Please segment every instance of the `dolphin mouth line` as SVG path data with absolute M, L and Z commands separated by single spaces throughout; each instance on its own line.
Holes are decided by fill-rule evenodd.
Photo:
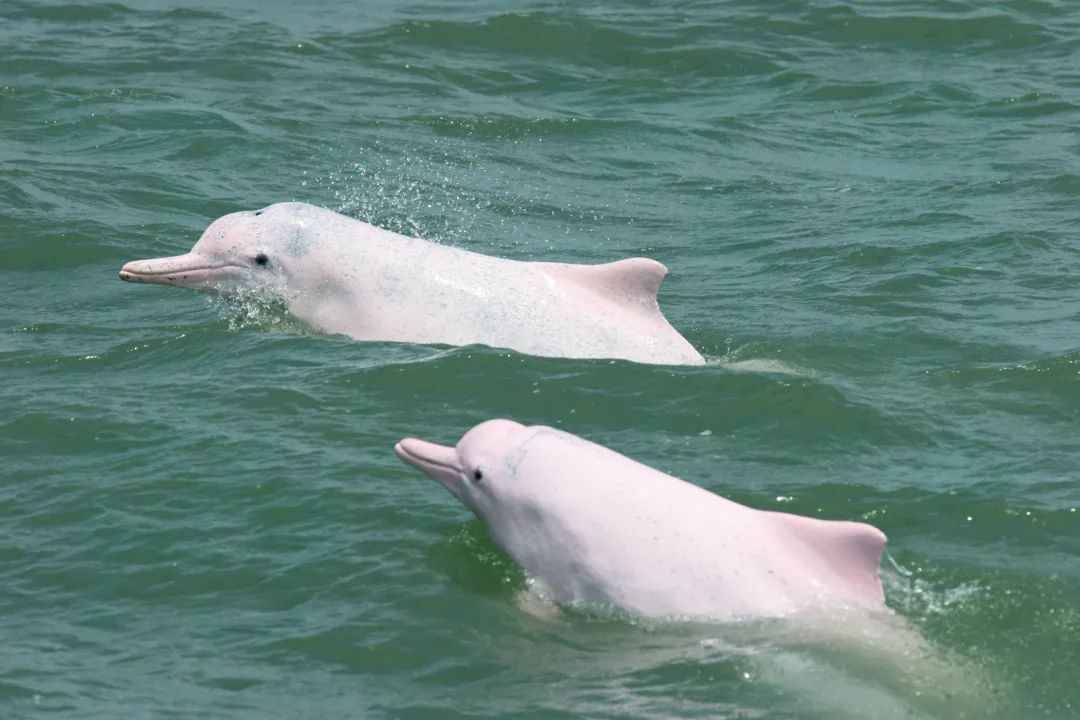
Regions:
M 461 500 L 462 470 L 453 449 L 413 438 L 406 438 L 394 445 L 394 451 L 401 460 L 425 473 L 445 487 L 454 496 Z
M 400 459 L 413 466 L 423 470 L 431 469 L 448 473 L 458 473 L 459 469 L 456 465 L 438 460 L 430 457 L 425 457 L 408 449 L 405 444 L 409 440 L 404 440 L 395 444 L 394 450 Z
M 189 279 L 193 276 L 197 277 L 205 275 L 211 275 L 230 268 L 246 269 L 246 266 L 234 263 L 225 263 L 221 264 L 211 264 L 179 268 L 171 268 L 159 270 L 141 270 L 126 266 L 120 270 L 119 275 L 121 280 L 138 283 L 153 283 L 172 282 Z

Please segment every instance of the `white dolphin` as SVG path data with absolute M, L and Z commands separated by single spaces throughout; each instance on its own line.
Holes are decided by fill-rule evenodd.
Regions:
M 356 339 L 456 345 L 481 344 L 545 356 L 584 358 L 619 358 L 655 364 L 704 364 L 702 356 L 669 324 L 659 309 L 656 293 L 668 269 L 657 261 L 639 257 L 601 265 L 583 265 L 519 261 L 497 258 L 390 232 L 325 209 L 302 203 L 278 203 L 259 211 L 228 214 L 211 224 L 188 254 L 128 262 L 119 273 L 122 280 L 177 286 L 227 296 L 245 293 L 264 293 L 284 300 L 291 314 L 318 331 L 344 334 Z
M 394 447 L 400 458 L 435 478 L 488 526 L 492 539 L 561 603 L 613 606 L 642 616 L 726 620 L 788 616 L 799 612 L 837 609 L 886 610 L 878 566 L 886 539 L 881 531 L 865 523 L 823 520 L 749 508 L 637 462 L 607 448 L 551 427 L 522 425 L 508 420 L 490 420 L 471 429 L 454 448 L 407 437 Z

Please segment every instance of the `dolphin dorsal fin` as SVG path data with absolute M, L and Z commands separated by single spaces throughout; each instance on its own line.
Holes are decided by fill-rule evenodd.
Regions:
M 649 312 L 659 312 L 657 295 L 660 286 L 668 271 L 662 263 L 648 258 L 638 257 L 597 265 L 577 265 L 553 263 L 541 263 L 545 272 L 559 280 L 567 281 L 618 304 L 623 304 Z
M 887 539 L 883 532 L 869 524 L 858 522 L 824 520 L 785 513 L 770 513 L 785 532 L 799 541 L 807 551 L 830 568 L 837 578 L 869 604 L 877 604 L 883 601 L 884 597 L 880 581 L 880 561 Z

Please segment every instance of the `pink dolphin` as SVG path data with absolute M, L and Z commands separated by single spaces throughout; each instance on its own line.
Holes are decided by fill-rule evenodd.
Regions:
M 128 262 L 119 273 L 124 281 L 178 286 L 221 295 L 262 294 L 284 300 L 291 314 L 316 330 L 347 335 L 357 339 L 457 345 L 482 344 L 538 355 L 583 358 L 619 358 L 655 364 L 703 364 L 703 358 L 667 321 L 658 307 L 657 291 L 668 269 L 653 259 L 633 258 L 602 265 L 581 265 L 501 259 L 393 233 L 328 210 L 303 203 L 278 203 L 259 211 L 228 214 L 211 224 L 187 255 Z
M 604 447 L 557 429 L 498 419 L 475 426 L 452 448 L 410 438 L 395 445 L 397 456 L 437 480 L 487 525 L 493 540 L 549 591 L 556 602 L 609 605 L 644 616 L 727 620 L 786 616 L 802 611 L 833 608 L 885 609 L 878 567 L 886 539 L 881 531 L 865 523 L 823 520 L 749 508 L 637 462 Z

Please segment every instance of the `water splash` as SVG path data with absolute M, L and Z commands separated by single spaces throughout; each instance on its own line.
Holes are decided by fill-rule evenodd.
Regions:
M 726 353 L 716 357 L 710 357 L 706 359 L 708 365 L 713 365 L 737 372 L 763 373 L 812 378 L 818 375 L 814 371 L 775 357 L 746 357 L 761 351 L 747 344 L 734 348 L 729 347 Z
M 337 167 L 311 177 L 306 171 L 304 180 L 330 191 L 337 211 L 389 230 L 455 246 L 485 246 L 500 255 L 508 248 L 536 249 L 546 257 L 562 241 L 579 248 L 582 235 L 592 235 L 598 247 L 609 241 L 606 231 L 596 229 L 610 220 L 632 224 L 636 218 L 614 211 L 615 202 L 607 198 L 594 198 L 590 206 L 565 201 L 565 188 L 555 185 L 554 176 L 539 165 L 522 166 L 521 159 L 525 144 L 542 141 L 543 125 L 521 129 L 507 128 L 492 134 L 483 131 L 488 153 L 478 154 L 475 127 L 452 125 L 462 133 L 452 137 L 437 134 L 424 143 L 376 138 L 348 149 L 349 157 Z
M 887 551 L 882 557 L 887 561 L 882 567 L 881 580 L 890 603 L 909 618 L 923 618 L 934 615 L 942 615 L 983 594 L 985 589 L 975 583 L 964 583 L 951 587 L 938 587 L 918 575 L 915 571 L 909 570 L 900 565 Z
M 273 331 L 297 335 L 306 335 L 315 334 L 312 329 L 298 320 L 289 313 L 287 303 L 280 297 L 263 291 L 244 288 L 227 298 L 214 295 L 207 296 L 210 304 L 222 319 L 227 321 L 229 331 L 236 331 L 252 329 Z

